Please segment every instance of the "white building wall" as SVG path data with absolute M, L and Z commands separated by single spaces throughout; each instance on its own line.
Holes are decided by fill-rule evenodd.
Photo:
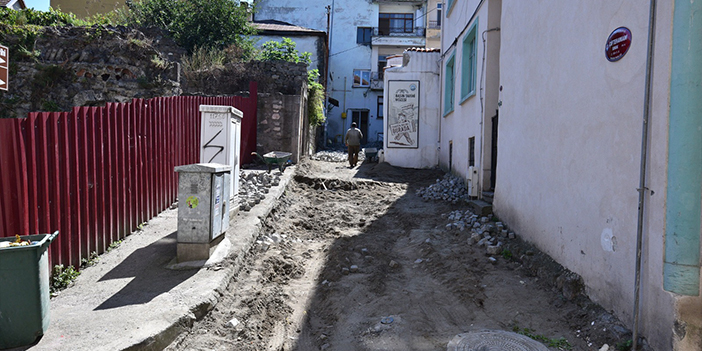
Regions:
M 500 79 L 502 85 L 499 130 L 499 156 L 494 208 L 497 215 L 528 241 L 533 243 L 560 263 L 583 277 L 588 294 L 594 301 L 611 310 L 631 328 L 633 321 L 638 194 L 648 23 L 648 1 L 632 0 L 615 0 L 604 2 L 577 0 L 539 3 L 517 0 L 504 0 L 501 30 Z M 655 195 L 647 197 L 641 297 L 641 332 L 656 350 L 671 350 L 675 310 L 673 296 L 661 289 L 664 251 L 668 102 L 670 79 L 672 4 L 658 1 L 648 186 Z M 616 63 L 607 61 L 604 54 L 605 42 L 610 33 L 622 25 L 632 31 L 633 42 L 626 56 Z
M 392 148 L 387 146 L 387 139 L 384 148 L 385 161 L 394 166 L 409 168 L 432 168 L 438 166 L 438 149 L 440 125 L 440 112 L 441 104 L 436 98 L 440 92 L 440 68 L 439 64 L 440 54 L 436 52 L 424 52 L 408 51 L 404 53 L 406 66 L 390 68 L 386 70 L 384 85 L 387 90 L 389 80 L 402 80 L 407 81 L 418 80 L 420 84 L 419 88 L 420 92 L 419 99 L 418 148 Z M 385 116 L 389 115 L 389 94 L 386 93 L 384 97 Z M 385 135 L 389 135 L 386 117 L 385 129 Z
M 440 166 L 444 169 L 465 178 L 468 174 L 469 160 L 469 138 L 475 138 L 474 162 L 477 168 L 483 170 L 480 183 L 489 181 L 489 177 L 490 163 L 489 156 L 490 140 L 483 137 L 490 134 L 490 118 L 495 115 L 497 104 L 496 94 L 499 74 L 495 61 L 499 55 L 499 35 L 496 31 L 489 44 L 482 42 L 482 33 L 492 36 L 494 32 L 486 32 L 490 27 L 499 25 L 499 12 L 491 15 L 498 18 L 497 23 L 489 20 L 489 7 L 485 3 L 478 9 L 479 0 L 473 1 L 456 1 L 451 9 L 443 9 L 447 13 L 442 26 L 442 92 L 441 96 L 442 106 L 447 93 L 445 88 L 446 64 L 452 55 L 455 57 L 454 108 L 453 112 L 446 113 L 442 110 L 440 157 Z M 461 97 L 461 69 L 464 58 L 462 52 L 464 38 L 467 33 L 466 29 L 477 21 L 476 58 L 476 93 L 463 101 Z M 483 66 L 483 56 L 491 61 Z M 495 57 L 488 57 L 488 53 Z

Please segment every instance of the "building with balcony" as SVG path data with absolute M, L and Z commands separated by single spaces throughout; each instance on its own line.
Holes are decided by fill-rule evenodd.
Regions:
M 427 0 L 372 0 L 368 1 L 348 0 L 289 0 L 284 3 L 273 0 L 256 0 L 255 20 L 277 20 L 328 33 L 328 61 L 329 75 L 325 78 L 329 101 L 325 137 L 328 144 L 342 143 L 345 132 L 352 122 L 356 122 L 364 134 L 364 143 L 377 143 L 383 141 L 383 73 L 389 56 L 401 54 L 409 47 L 426 47 Z
M 426 28 L 426 48 L 441 48 L 441 30 L 443 11 L 443 5 L 442 0 L 429 0 L 427 5 L 426 20 L 427 25 Z

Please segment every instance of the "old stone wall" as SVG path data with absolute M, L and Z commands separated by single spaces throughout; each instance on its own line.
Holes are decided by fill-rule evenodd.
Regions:
M 108 102 L 125 102 L 135 98 L 147 98 L 180 95 L 180 73 L 178 61 L 185 51 L 158 30 L 148 30 L 149 36 L 138 30 L 125 27 L 94 26 L 90 27 L 45 27 L 38 32 L 31 51 L 27 46 L 26 38 L 16 34 L 0 34 L 1 41 L 10 48 L 9 83 L 7 92 L 0 90 L 0 117 L 25 117 L 28 112 L 43 111 L 67 111 L 76 106 L 98 106 Z
M 292 162 L 298 162 L 305 154 L 305 148 L 300 147 L 306 138 L 309 128 L 300 128 L 307 125 L 304 113 L 303 98 L 299 95 L 289 95 L 264 93 L 258 95 L 258 113 L 257 152 L 262 153 L 273 151 L 292 152 Z
M 285 95 L 299 95 L 307 84 L 307 65 L 303 63 L 294 63 L 283 61 L 251 61 L 242 63 L 229 63 L 223 68 L 197 72 L 184 72 L 182 86 L 183 94 L 202 95 L 222 95 L 235 94 L 248 89 L 250 80 L 258 82 L 258 91 L 262 93 L 281 93 Z

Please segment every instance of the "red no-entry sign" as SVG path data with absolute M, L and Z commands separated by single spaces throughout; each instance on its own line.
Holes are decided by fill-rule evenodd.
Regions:
M 8 72 L 9 50 L 7 47 L 0 45 L 0 90 L 8 91 Z

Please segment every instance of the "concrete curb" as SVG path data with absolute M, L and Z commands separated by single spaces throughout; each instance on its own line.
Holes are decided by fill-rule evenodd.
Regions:
M 245 256 L 260 233 L 263 221 L 273 209 L 294 175 L 295 169 L 294 165 L 283 173 L 278 186 L 272 187 L 264 200 L 247 212 L 240 211 L 232 220 L 229 230 L 208 261 L 195 262 L 191 264 L 174 264 L 177 223 L 177 210 L 166 210 L 147 224 L 143 230 L 127 237 L 119 247 L 101 256 L 97 264 L 84 269 L 73 287 L 65 290 L 51 300 L 49 328 L 37 344 L 15 350 L 162 350 L 216 306 L 233 276 L 241 270 Z

